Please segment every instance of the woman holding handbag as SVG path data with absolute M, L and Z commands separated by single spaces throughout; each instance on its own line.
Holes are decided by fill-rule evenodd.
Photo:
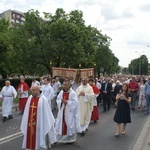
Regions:
M 120 127 L 122 122 L 123 123 L 122 134 L 123 136 L 125 133 L 125 131 L 127 123 L 131 123 L 130 109 L 130 105 L 129 104 L 131 101 L 131 96 L 129 92 L 128 84 L 124 83 L 122 86 L 122 88 L 119 95 L 118 93 L 116 96 L 116 101 L 118 101 L 118 106 L 115 113 L 114 118 L 114 122 L 118 123 L 117 124 L 117 126 L 115 136 L 118 136 L 120 132 Z

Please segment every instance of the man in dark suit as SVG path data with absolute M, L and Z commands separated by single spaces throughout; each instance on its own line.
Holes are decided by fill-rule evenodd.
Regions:
M 103 105 L 103 112 L 106 112 L 106 106 L 107 104 L 107 109 L 109 112 L 110 108 L 110 103 L 111 95 L 112 85 L 109 81 L 109 78 L 107 77 L 105 77 L 105 81 L 106 82 L 102 83 L 101 93 L 102 91 Z

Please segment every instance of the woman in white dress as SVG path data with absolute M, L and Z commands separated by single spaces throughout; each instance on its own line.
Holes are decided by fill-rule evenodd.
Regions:
M 144 111 L 146 102 L 144 90 L 145 86 L 144 81 L 145 80 L 141 79 L 139 85 L 139 106 L 141 112 L 143 109 Z

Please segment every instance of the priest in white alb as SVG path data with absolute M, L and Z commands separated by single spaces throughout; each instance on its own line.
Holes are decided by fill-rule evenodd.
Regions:
M 88 79 L 87 77 L 83 77 L 82 80 L 82 84 L 77 88 L 76 92 L 78 96 L 79 105 L 80 111 L 80 122 L 82 134 L 84 136 L 85 133 L 88 128 L 90 121 L 93 108 L 94 97 L 94 93 L 92 88 L 88 83 Z
M 72 90 L 69 79 L 67 78 L 66 77 L 63 83 L 63 90 L 61 90 L 57 98 L 58 111 L 58 115 L 57 116 L 55 129 L 56 129 L 57 138 L 57 142 L 62 143 L 72 143 L 76 141 L 77 136 L 77 132 L 81 132 L 80 127 L 80 119 L 79 110 L 78 101 L 76 93 Z
M 5 86 L 3 87 L 1 92 L 2 98 L 2 114 L 3 118 L 2 120 L 4 123 L 7 119 L 11 119 L 13 118 L 12 113 L 12 107 L 14 98 L 16 98 L 17 94 L 17 92 L 13 86 L 11 84 L 10 86 L 10 81 L 8 80 L 5 81 Z
M 22 148 L 28 149 L 31 150 L 40 150 L 40 148 L 47 148 L 52 144 L 56 142 L 56 135 L 54 127 L 55 120 L 52 113 L 48 103 L 48 101 L 45 96 L 41 93 L 40 88 L 38 85 L 33 85 L 31 89 L 32 93 L 32 95 L 28 98 L 22 120 L 21 125 L 21 130 L 24 136 Z
M 50 106 L 51 109 L 51 100 L 54 98 L 55 94 L 54 96 L 54 91 L 50 84 L 50 79 L 51 78 L 47 77 L 42 78 L 44 79 L 43 83 L 45 84 L 41 86 L 43 87 L 41 87 L 43 95 L 46 97 Z

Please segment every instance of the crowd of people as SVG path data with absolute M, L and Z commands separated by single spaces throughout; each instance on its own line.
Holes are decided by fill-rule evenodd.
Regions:
M 114 120 L 117 124 L 115 136 L 119 136 L 120 132 L 121 123 L 123 123 L 123 126 L 121 134 L 124 135 L 126 132 L 126 127 L 127 123 L 131 123 L 130 110 L 134 111 L 137 109 L 144 112 L 145 116 L 149 114 L 150 97 L 150 77 L 146 76 L 132 76 L 128 77 L 122 76 L 114 76 L 110 77 L 106 76 L 102 76 L 99 78 L 83 77 L 80 82 L 73 81 L 73 78 L 69 77 L 64 78 L 62 84 L 60 82 L 58 77 L 52 78 L 52 80 L 50 76 L 40 77 L 40 81 L 33 79 L 30 88 L 27 84 L 24 77 L 20 77 L 20 83 L 17 90 L 11 85 L 9 80 L 6 80 L 5 85 L 2 89 L 0 96 L 2 100 L 2 110 L 3 122 L 13 118 L 12 114 L 12 110 L 13 100 L 18 94 L 19 102 L 19 108 L 20 114 L 24 114 L 23 115 L 21 126 L 21 130 L 24 135 L 23 145 L 22 148 L 31 149 L 37 149 L 49 147 L 56 142 L 61 143 L 74 143 L 77 139 L 77 132 L 84 136 L 88 130 L 89 125 L 91 121 L 97 122 L 100 118 L 99 106 L 103 106 L 103 113 L 109 112 L 111 106 L 116 107 L 116 111 L 114 115 Z M 52 105 L 51 103 L 53 98 L 56 98 L 56 103 L 58 111 L 55 119 L 52 112 Z M 29 90 L 32 93 L 29 97 Z M 136 104 L 138 102 L 138 106 L 136 109 Z

